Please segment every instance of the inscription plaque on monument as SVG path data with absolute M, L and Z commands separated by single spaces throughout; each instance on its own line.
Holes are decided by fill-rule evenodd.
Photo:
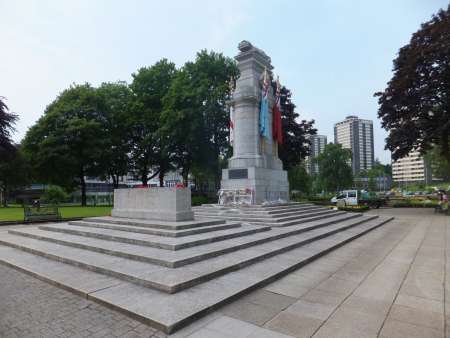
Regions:
M 248 169 L 230 169 L 228 172 L 228 178 L 231 179 L 247 179 L 248 177 Z

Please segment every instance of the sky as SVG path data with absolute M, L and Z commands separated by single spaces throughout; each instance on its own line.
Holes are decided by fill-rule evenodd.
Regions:
M 248 40 L 271 56 L 274 73 L 280 76 L 280 82 L 293 91 L 293 100 L 302 119 L 314 119 L 319 134 L 327 135 L 329 141 L 333 141 L 333 125 L 349 115 L 374 120 L 375 156 L 385 163 L 390 163 L 390 153 L 384 150 L 386 133 L 377 119 L 378 100 L 372 96 L 375 92 L 384 90 L 392 75 L 392 62 L 401 47 L 408 43 L 413 33 L 438 10 L 448 6 L 448 0 L 281 0 L 277 1 L 229 0 L 225 1 L 203 0 L 156 1 L 150 0 L 28 0 L 0 0 L 0 96 L 6 97 L 9 108 L 20 116 L 14 139 L 18 142 L 60 92 L 74 83 L 78 84 L 88 82 L 95 86 L 105 82 L 122 80 L 130 82 L 132 73 L 145 66 L 149 66 L 165 57 L 180 67 L 187 61 L 194 59 L 197 52 L 203 49 L 213 50 L 234 58 L 239 41 Z

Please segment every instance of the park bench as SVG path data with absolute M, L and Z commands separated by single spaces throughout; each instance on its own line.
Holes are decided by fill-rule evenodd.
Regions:
M 436 214 L 437 213 L 440 213 L 449 214 L 449 211 L 448 204 L 440 204 L 436 206 L 434 210 Z
M 55 220 L 59 220 L 61 217 L 58 207 L 24 207 L 24 221 L 34 221 Z

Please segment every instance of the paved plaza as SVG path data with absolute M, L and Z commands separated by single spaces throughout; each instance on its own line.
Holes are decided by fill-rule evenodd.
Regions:
M 375 212 L 383 216 L 395 215 L 395 220 L 344 246 L 275 282 L 227 305 L 170 336 L 196 338 L 259 337 L 446 337 L 448 312 L 446 304 L 447 291 L 446 274 L 448 267 L 447 258 L 450 217 L 433 214 L 433 210 L 419 209 L 383 209 Z M 0 266 L 0 337 L 167 337 L 163 333 L 129 318 L 117 312 L 5 266 Z M 3 227 L 0 234 L 12 227 Z

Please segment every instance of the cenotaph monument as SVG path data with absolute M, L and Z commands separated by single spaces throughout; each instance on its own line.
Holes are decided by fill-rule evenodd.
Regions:
M 255 204 L 285 202 L 289 199 L 287 172 L 283 170 L 282 163 L 278 156 L 278 143 L 274 138 L 272 127 L 273 117 L 273 110 L 276 98 L 271 85 L 271 59 L 261 50 L 255 47 L 249 41 L 242 41 L 238 46 L 240 53 L 235 57 L 240 74 L 236 82 L 234 91 L 229 103 L 232 113 L 231 124 L 233 128 L 233 155 L 228 161 L 228 168 L 222 171 L 221 189 L 219 203 L 223 204 L 236 203 L 237 198 L 229 198 L 235 194 L 243 194 L 247 192 L 250 197 L 245 200 L 244 204 Z

